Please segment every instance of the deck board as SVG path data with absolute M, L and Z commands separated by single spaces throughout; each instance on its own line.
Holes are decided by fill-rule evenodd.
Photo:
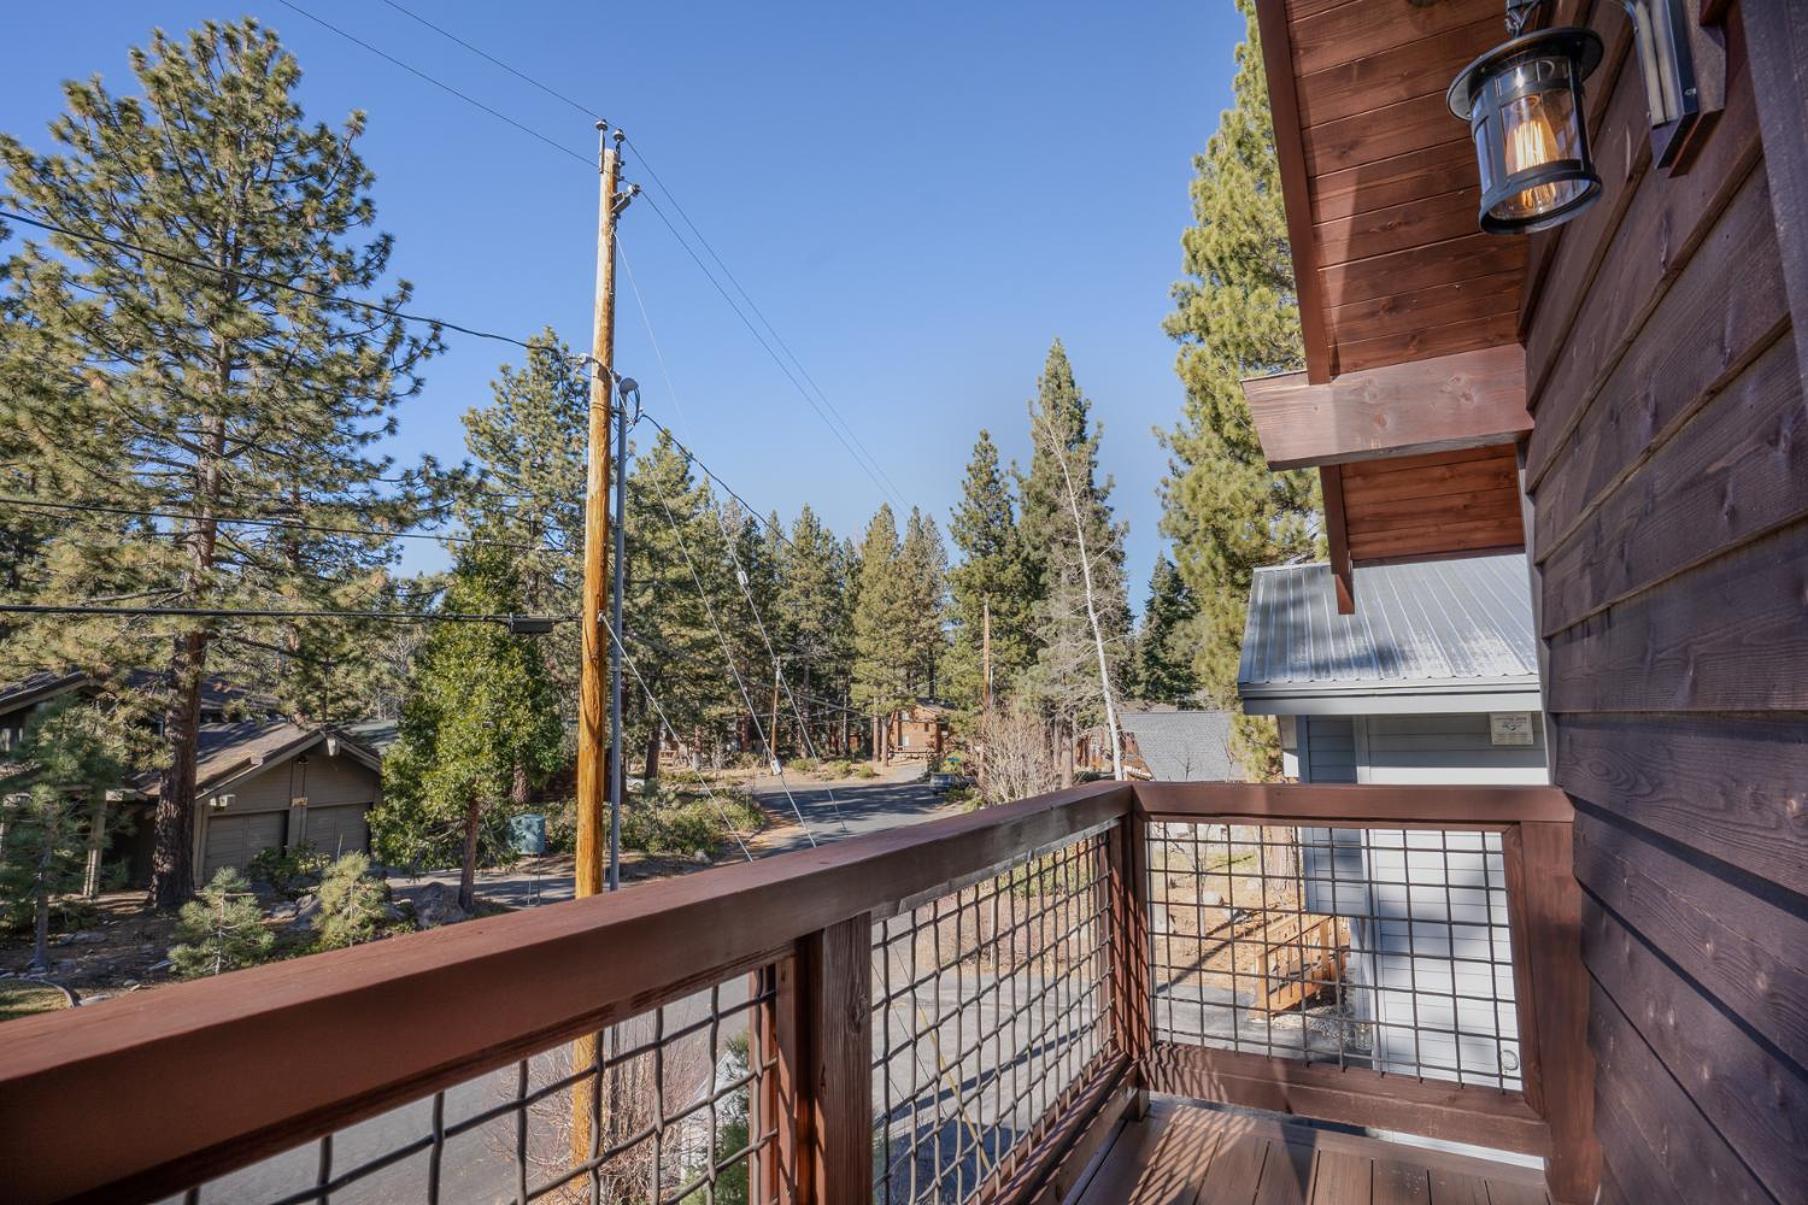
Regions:
M 1533 1169 L 1291 1123 L 1225 1109 L 1157 1099 L 1144 1119 L 1126 1123 L 1077 1199 L 1077 1205 L 1505 1205 L 1549 1205 L 1540 1173 Z

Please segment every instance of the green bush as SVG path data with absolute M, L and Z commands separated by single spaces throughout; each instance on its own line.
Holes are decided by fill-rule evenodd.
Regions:
M 715 797 L 681 794 L 667 790 L 648 792 L 628 802 L 622 818 L 622 847 L 662 856 L 688 856 L 713 853 L 721 844 L 733 840 L 736 831 L 744 835 L 762 826 L 765 813 L 743 793 L 716 792 Z
M 265 884 L 289 899 L 296 899 L 311 892 L 319 882 L 328 865 L 327 857 L 310 844 L 305 842 L 285 850 L 273 847 L 262 849 L 250 860 L 247 869 L 250 882 Z
M 853 777 L 864 779 L 870 779 L 878 777 L 878 771 L 868 762 L 853 762 L 851 771 Z
M 391 903 L 391 892 L 387 882 L 371 874 L 369 858 L 360 852 L 343 856 L 329 866 L 322 877 L 318 897 L 320 908 L 317 924 L 319 949 L 341 948 L 374 940 L 399 925 Z
M 262 912 L 245 878 L 235 868 L 222 868 L 197 896 L 182 907 L 175 935 L 179 942 L 167 951 L 175 975 L 184 979 L 214 975 L 267 961 L 273 949 L 274 937 L 264 926 Z
M 820 764 L 818 758 L 806 756 L 796 758 L 787 763 L 787 768 L 801 774 L 810 774 L 818 771 Z

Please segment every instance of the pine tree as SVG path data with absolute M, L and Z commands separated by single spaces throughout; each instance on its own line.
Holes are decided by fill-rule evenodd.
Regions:
M 690 740 L 727 717 L 742 713 L 744 703 L 725 659 L 710 608 L 720 623 L 738 588 L 731 580 L 710 489 L 694 482 L 688 460 L 668 434 L 661 432 L 648 453 L 637 456 L 627 482 L 627 585 L 624 594 L 625 645 L 637 671 L 636 690 L 624 695 L 635 702 L 626 747 L 643 749 L 643 774 L 650 782 L 658 774 L 659 718 L 645 700 L 646 689 L 658 698 L 679 739 Z M 745 680 L 745 670 L 738 661 L 735 668 Z M 743 602 L 731 614 L 744 615 Z
M 1192 701 L 1200 688 L 1193 664 L 1192 638 L 1199 607 L 1184 579 L 1166 555 L 1158 555 L 1151 577 L 1148 596 L 1136 642 L 1136 690 L 1143 701 L 1184 706 Z
M 780 569 L 777 602 L 779 639 L 807 727 L 819 732 L 823 710 L 836 706 L 834 699 L 824 697 L 841 693 L 851 649 L 847 636 L 849 617 L 844 561 L 839 543 L 807 504 L 792 524 L 789 539 L 777 549 Z M 812 742 L 818 747 L 825 743 L 818 735 Z
M 983 690 L 982 644 L 989 609 L 994 690 L 1003 694 L 1033 659 L 1032 608 L 1035 600 L 1009 479 L 1001 467 L 998 450 L 988 432 L 981 430 L 969 461 L 960 500 L 951 518 L 950 531 L 961 560 L 948 574 L 952 595 L 953 651 L 950 658 L 951 692 L 966 707 L 978 708 Z
M 581 578 L 589 404 L 587 372 L 569 347 L 549 327 L 533 340 L 521 366 L 502 365 L 491 385 L 491 401 L 464 413 L 465 443 L 476 471 L 457 490 L 458 510 L 468 530 L 482 529 L 511 544 L 525 609 L 538 614 L 567 614 L 577 612 Z M 564 715 L 575 718 L 580 654 L 577 625 L 563 625 L 539 642 L 550 675 L 558 688 Z
M 853 612 L 854 656 L 852 673 L 854 705 L 872 719 L 872 760 L 883 761 L 886 754 L 885 719 L 910 700 L 908 665 L 911 653 L 908 615 L 909 597 L 900 564 L 901 548 L 895 519 L 889 504 L 882 503 L 870 522 L 859 552 L 859 584 Z
M 1028 694 L 1054 722 L 1066 778 L 1070 777 L 1073 740 L 1081 726 L 1108 720 L 1107 694 L 1116 692 L 1128 643 L 1129 617 L 1123 572 L 1125 528 L 1113 520 L 1109 504 L 1110 480 L 1100 481 L 1097 469 L 1098 431 L 1090 429 L 1090 404 L 1079 389 L 1059 339 L 1051 347 L 1030 413 L 1033 450 L 1030 471 L 1021 478 L 1023 543 L 1035 584 L 1036 661 L 1024 680 Z M 1100 683 L 1099 654 L 1102 643 L 1108 684 Z
M 945 618 L 947 587 L 947 553 L 934 519 L 913 508 L 907 522 L 899 554 L 899 567 L 903 597 L 901 611 L 905 642 L 907 687 L 912 693 L 936 698 L 947 645 Z
M 317 895 L 320 908 L 317 920 L 318 944 L 321 949 L 335 949 L 370 941 L 382 936 L 392 923 L 391 892 L 388 883 L 372 874 L 369 857 L 362 853 L 351 853 L 338 858 L 325 869 Z
M 412 523 L 425 484 L 420 473 L 398 470 L 372 446 L 393 433 L 395 404 L 419 389 L 418 367 L 439 343 L 355 302 L 405 305 L 407 283 L 376 293 L 390 272 L 391 239 L 373 234 L 372 175 L 355 150 L 365 119 L 355 112 L 340 131 L 306 123 L 293 97 L 301 72 L 271 32 L 249 20 L 206 24 L 182 40 L 158 33 L 130 58 L 142 97 L 115 97 L 97 79 L 65 86 L 69 112 L 50 126 L 59 152 L 41 155 L 9 137 L 0 138 L 0 204 L 154 253 L 52 234 L 51 253 L 29 243 L 6 264 L 7 292 L 51 350 L 24 433 L 38 456 L 39 488 L 59 498 L 190 516 L 165 527 L 129 523 L 108 543 L 51 552 L 44 588 L 66 598 L 94 594 L 94 581 L 130 567 L 134 591 L 152 590 L 169 606 L 339 607 L 394 555 L 393 540 L 224 523 L 216 515 L 256 514 L 357 529 Z M 159 703 L 167 748 L 156 813 L 153 894 L 159 907 L 172 909 L 190 893 L 199 689 L 216 648 L 228 655 L 245 635 L 210 622 L 168 621 L 149 628 L 167 637 L 167 691 Z M 39 637 L 51 665 L 61 633 Z M 307 294 L 262 283 L 267 278 L 293 283 Z
M 217 975 L 266 961 L 273 947 L 275 936 L 264 927 L 263 914 L 249 883 L 235 868 L 222 867 L 202 890 L 181 908 L 175 935 L 179 941 L 167 951 L 173 974 L 185 979 Z
M 394 863 L 441 859 L 456 848 L 461 871 L 459 905 L 467 911 L 473 908 L 475 873 L 487 831 L 493 841 L 514 797 L 517 774 L 525 770 L 531 782 L 542 780 L 563 764 L 564 733 L 555 691 L 534 637 L 520 636 L 487 622 L 444 622 L 435 626 L 419 653 L 396 744 L 385 758 L 383 800 L 371 818 L 381 855 Z M 507 551 L 490 545 L 473 543 L 462 549 L 445 596 L 447 611 L 486 614 L 521 612 L 521 584 Z
M 47 970 L 49 920 L 59 897 L 81 891 L 94 874 L 105 833 L 106 792 L 119 784 L 123 771 L 116 753 L 117 739 L 95 705 L 63 701 L 33 716 L 7 765 L 0 767 L 0 915 L 10 922 L 31 921 L 34 937 L 33 969 Z
M 1165 328 L 1181 345 L 1177 367 L 1188 394 L 1182 421 L 1166 438 L 1174 464 L 1163 486 L 1163 531 L 1173 540 L 1179 572 L 1198 600 L 1196 671 L 1204 694 L 1220 707 L 1236 707 L 1236 677 L 1252 570 L 1262 565 L 1307 559 L 1315 553 L 1319 500 L 1315 476 L 1304 472 L 1273 473 L 1267 468 L 1239 382 L 1246 377 L 1295 370 L 1302 364 L 1297 299 L 1291 269 L 1280 181 L 1253 2 L 1238 0 L 1247 20 L 1247 38 L 1238 50 L 1233 107 L 1225 112 L 1203 155 L 1198 157 L 1191 191 L 1195 222 L 1182 238 L 1185 279 L 1173 289 L 1176 307 Z M 1271 723 L 1240 719 L 1237 739 L 1244 764 L 1253 770 L 1272 769 L 1276 746 Z

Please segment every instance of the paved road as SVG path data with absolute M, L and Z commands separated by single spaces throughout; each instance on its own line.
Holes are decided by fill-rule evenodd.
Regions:
M 908 765 L 888 771 L 878 779 L 824 784 L 787 776 L 786 783 L 770 775 L 756 780 L 752 787 L 755 798 L 772 816 L 779 827 L 762 834 L 755 844 L 756 855 L 809 847 L 809 838 L 797 824 L 792 803 L 819 844 L 924 821 L 946 813 L 946 798 L 930 789 L 920 767 Z

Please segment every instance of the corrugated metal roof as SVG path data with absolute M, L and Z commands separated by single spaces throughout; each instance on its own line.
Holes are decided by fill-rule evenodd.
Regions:
M 1325 563 L 1261 568 L 1254 575 L 1239 676 L 1239 692 L 1249 698 L 1351 691 L 1506 689 L 1537 687 L 1537 660 L 1527 563 L 1523 553 L 1365 567 L 1354 570 L 1355 614 L 1338 615 L 1330 567 Z

